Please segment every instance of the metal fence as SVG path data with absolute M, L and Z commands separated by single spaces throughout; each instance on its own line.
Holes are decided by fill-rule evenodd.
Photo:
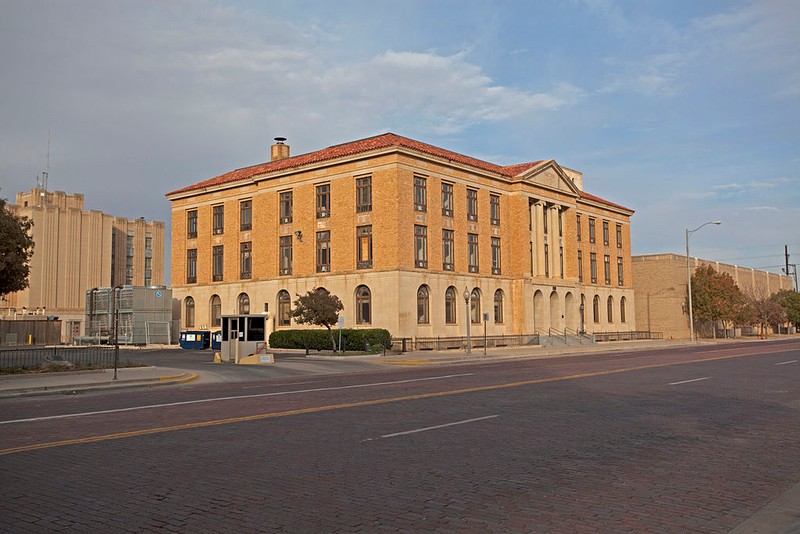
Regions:
M 467 337 L 428 337 L 406 338 L 392 338 L 392 344 L 391 349 L 402 352 L 432 350 L 440 351 L 453 349 L 464 350 L 467 345 Z M 492 348 L 535 345 L 539 345 L 539 334 L 523 334 L 517 335 L 484 336 L 471 336 L 471 344 L 473 348 Z
M 621 331 L 619 332 L 593 332 L 594 340 L 598 342 L 609 341 L 649 340 L 658 340 L 663 339 L 663 332 L 639 331 Z
M 0 369 L 20 368 L 33 369 L 41 367 L 46 360 L 67 361 L 77 365 L 92 366 L 112 366 L 114 359 L 114 347 L 86 346 L 58 346 L 54 347 L 12 348 L 0 347 Z

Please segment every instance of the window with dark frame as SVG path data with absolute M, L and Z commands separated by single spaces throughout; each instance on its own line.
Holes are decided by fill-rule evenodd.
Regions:
M 590 243 L 595 243 L 596 239 L 596 220 L 593 218 L 589 218 L 589 239 Z
M 582 251 L 578 249 L 577 253 L 578 269 L 578 282 L 582 283 L 583 281 L 583 274 L 582 255 Z
M 619 287 L 624 285 L 623 266 L 623 260 L 622 256 L 617 258 L 618 283 Z
M 212 207 L 213 219 L 213 233 L 216 235 L 222 234 L 224 231 L 224 205 L 217 205 Z
M 471 294 L 470 303 L 471 320 L 473 324 L 480 324 L 482 320 L 481 305 L 481 294 L 478 288 L 474 288 Z
M 500 195 L 490 194 L 490 221 L 492 225 L 496 226 L 500 225 Z
M 545 277 L 549 277 L 550 275 L 550 269 L 549 254 L 550 256 L 549 248 L 549 244 L 545 243 L 544 246 L 544 261 L 545 273 Z
M 414 225 L 415 245 L 415 267 L 420 268 L 427 268 L 428 264 L 427 251 L 427 227 L 418 225 Z
M 590 279 L 593 284 L 597 283 L 597 266 L 596 253 L 590 253 Z
M 427 182 L 426 178 L 415 176 L 414 179 L 414 207 L 415 211 L 426 212 L 427 210 Z
M 282 191 L 279 195 L 280 224 L 285 224 L 292 223 L 293 217 L 293 195 L 292 191 Z
M 454 230 L 443 229 L 442 234 L 442 250 L 443 270 L 454 271 Z
M 448 217 L 453 217 L 453 184 L 445 182 L 442 182 L 442 215 Z
M 456 292 L 455 288 L 451 286 L 446 290 L 445 297 L 445 320 L 446 324 L 455 324 L 457 316 L 457 301 Z
M 196 209 L 187 211 L 187 238 L 197 238 L 198 226 L 198 213 Z
M 330 184 L 324 184 L 316 187 L 316 218 L 326 218 L 330 216 Z
M 478 238 L 478 234 L 468 234 L 468 272 L 475 273 L 479 272 L 479 259 Z
M 242 242 L 240 245 L 240 279 L 250 279 L 252 276 L 252 242 Z
M 356 324 L 371 324 L 371 292 L 367 286 L 361 285 L 356 290 Z
M 372 210 L 372 189 L 371 176 L 356 178 L 356 212 L 367 212 Z
M 219 245 L 220 246 L 214 246 L 212 255 L 213 261 L 213 266 L 212 270 L 213 276 L 213 281 L 223 281 L 223 271 L 224 267 L 223 258 L 223 246 Z
M 497 275 L 501 275 L 501 243 L 500 238 L 496 237 L 491 237 L 492 261 L 492 274 Z
M 620 300 L 620 322 L 625 323 L 626 323 L 626 299 L 623 295 Z
M 278 326 L 291 326 L 291 297 L 287 290 L 281 290 L 278 294 Z
M 577 214 L 576 219 L 576 231 L 577 241 L 580 242 L 581 240 L 581 216 Z
M 560 278 L 564 278 L 565 274 L 564 267 L 564 250 L 563 246 L 560 246 L 559 249 L 560 274 Z
M 185 298 L 185 327 L 194 327 L 195 323 L 195 300 L 190 296 Z
M 467 189 L 467 217 L 469 221 L 477 221 L 478 217 L 478 191 L 474 189 Z
M 428 286 L 422 285 L 418 288 L 417 299 L 417 324 L 429 324 L 430 320 L 429 317 L 429 302 L 430 298 Z
M 371 224 L 366 226 L 360 226 L 356 228 L 357 250 L 357 269 L 367 269 L 372 268 L 373 264 L 372 247 L 372 228 Z
M 197 249 L 187 249 L 187 264 L 186 279 L 186 283 L 197 283 Z
M 610 245 L 609 244 L 609 222 L 607 221 L 603 221 L 603 244 L 606 246 Z
M 240 231 L 248 231 L 252 229 L 252 200 L 247 199 L 240 202 Z
M 607 320 L 609 323 L 613 323 L 613 297 L 609 296 L 607 300 Z
M 593 319 L 595 323 L 599 323 L 600 321 L 600 297 L 597 295 L 595 295 L 593 301 Z
M 330 231 L 316 232 L 316 272 L 330 272 L 331 266 L 330 235 Z
M 622 248 L 622 225 L 618 224 L 616 226 L 616 244 L 617 248 Z
M 210 309 L 211 315 L 211 321 L 210 319 L 211 326 L 217 327 L 221 326 L 222 306 L 220 296 L 216 295 L 212 295 Z
M 604 275 L 605 284 L 609 285 L 611 282 L 610 259 L 610 255 L 604 255 Z
M 504 323 L 503 310 L 503 303 L 504 297 L 502 289 L 496 289 L 494 296 L 494 323 Z
M 293 240 L 292 236 L 281 236 L 279 240 L 279 275 L 282 276 L 291 275 L 293 266 Z

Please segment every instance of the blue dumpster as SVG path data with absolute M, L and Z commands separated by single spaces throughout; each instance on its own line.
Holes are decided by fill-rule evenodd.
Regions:
M 179 344 L 182 349 L 191 349 L 200 350 L 207 349 L 210 344 L 210 331 L 185 331 L 180 333 L 180 339 Z
M 211 334 L 211 350 L 221 350 L 222 335 L 222 331 L 216 331 Z

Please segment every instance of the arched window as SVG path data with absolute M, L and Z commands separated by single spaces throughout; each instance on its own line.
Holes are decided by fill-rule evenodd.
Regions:
M 600 297 L 597 295 L 595 295 L 593 301 L 593 319 L 595 323 L 599 323 L 600 321 L 600 311 L 599 313 L 600 305 Z
M 250 314 L 250 301 L 249 296 L 245 293 L 241 293 L 238 297 L 238 313 L 241 315 Z
M 417 312 L 418 324 L 429 324 L 429 290 L 427 285 L 421 285 L 418 290 L 417 297 Z
M 221 310 L 222 312 L 221 300 L 219 296 L 215 294 L 211 297 L 210 302 L 210 323 L 212 327 L 221 327 Z
M 481 294 L 479 288 L 474 288 L 471 294 L 470 303 L 471 319 L 472 323 L 480 323 L 482 319 L 481 308 Z
M 361 285 L 356 288 L 355 296 L 356 298 L 356 324 L 371 324 L 371 292 L 367 286 Z
M 612 296 L 609 296 L 607 300 L 607 319 L 609 323 L 613 323 L 613 305 L 614 305 Z
M 190 295 L 185 300 L 184 309 L 185 325 L 188 329 L 195 326 L 195 303 L 194 299 Z
M 291 326 L 291 297 L 287 290 L 281 290 L 278 294 L 278 307 L 277 320 L 279 326 Z
M 494 323 L 503 323 L 503 291 L 498 288 L 494 294 Z
M 445 322 L 448 324 L 455 324 L 457 319 L 457 303 L 456 290 L 452 285 L 446 290 L 445 297 Z
M 626 321 L 626 299 L 623 295 L 620 300 L 620 321 L 623 323 L 627 322 Z

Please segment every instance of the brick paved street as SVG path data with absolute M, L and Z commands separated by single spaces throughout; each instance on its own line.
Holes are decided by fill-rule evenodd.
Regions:
M 300 384 L 283 381 L 203 386 L 176 390 L 0 402 L 0 421 L 169 403 L 174 405 L 76 417 L 0 424 L 0 530 L 10 532 L 99 531 L 250 532 L 426 532 L 728 532 L 800 482 L 800 366 L 797 344 L 733 346 L 697 352 L 688 349 L 392 370 L 314 379 Z M 244 399 L 214 399 L 246 395 Z

